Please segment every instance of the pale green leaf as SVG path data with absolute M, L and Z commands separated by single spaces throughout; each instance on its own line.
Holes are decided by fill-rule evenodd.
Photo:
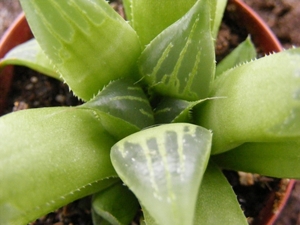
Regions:
M 282 178 L 291 178 L 300 179 L 300 142 L 298 137 L 295 141 L 284 142 L 258 143 L 246 143 L 234 149 L 221 154 L 216 155 L 213 159 L 222 167 L 229 169 L 238 170 L 248 172 L 261 174 L 267 176 Z
M 143 52 L 139 60 L 139 66 L 143 81 L 149 86 L 150 90 L 162 95 L 180 99 L 194 101 L 208 97 L 215 70 L 215 60 L 214 45 L 210 30 L 210 8 L 207 0 L 199 0 L 182 18 L 158 35 L 147 47 Z
M 198 195 L 195 214 L 193 225 L 212 225 L 216 224 L 229 225 L 246 225 L 248 224 L 239 204 L 236 196 L 227 180 L 219 169 L 213 164 L 215 163 L 210 162 L 205 172 Z M 146 225 L 158 225 L 153 217 L 149 213 L 146 208 L 143 207 L 143 211 L 145 218 Z
M 92 110 L 64 107 L 53 108 L 29 109 L 8 114 L 0 118 L 0 163 L 0 224 L 8 224 L 13 225 L 26 224 L 39 217 L 77 199 L 96 192 L 115 182 L 115 179 L 106 179 L 117 176 L 111 164 L 109 155 L 111 146 L 116 142 L 103 128 Z
M 131 77 L 135 75 L 136 69 L 136 61 L 139 56 L 141 51 L 139 41 L 136 33 L 126 21 L 112 9 L 105 0 L 75 0 L 63 1 L 49 0 L 45 1 L 35 0 L 21 0 L 22 7 L 35 37 L 60 74 L 76 95 L 85 101 L 89 100 L 94 96 L 106 85 L 111 81 L 123 77 Z
M 144 218 L 143 223 L 144 221 L 144 225 L 158 225 L 155 220 L 149 213 L 146 208 L 142 206 L 142 209 Z
M 126 12 L 127 17 L 130 22 L 132 26 L 136 31 L 139 37 L 142 47 L 146 46 L 153 39 L 166 28 L 182 17 L 191 7 L 195 4 L 196 0 L 178 0 L 174 1 L 166 0 L 168 1 L 156 0 L 123 0 Z
M 212 35 L 214 39 L 216 39 L 219 31 L 220 24 L 221 24 L 225 9 L 227 4 L 227 0 L 210 0 L 209 2 L 211 10 L 211 25 Z
M 79 107 L 85 107 L 90 108 L 95 110 L 99 117 L 102 124 L 106 130 L 119 140 L 120 139 L 125 137 L 146 127 L 153 125 L 154 121 L 152 109 L 146 96 L 143 91 L 141 87 L 135 84 L 132 80 L 128 79 L 120 79 L 112 82 L 101 91 L 95 98 Z
M 190 124 L 182 123 L 174 123 L 151 128 L 138 132 L 123 139 L 112 147 L 111 156 L 112 162 L 118 174 L 123 181 L 133 192 L 137 197 L 141 203 L 149 212 L 159 225 L 193 225 L 193 220 L 195 207 L 198 191 L 210 154 L 211 140 L 212 136 L 211 132 L 201 127 Z
M 250 38 L 248 35 L 247 39 L 240 44 L 228 55 L 219 63 L 217 64 L 216 71 L 216 76 L 218 76 L 221 74 L 225 71 L 241 64 L 244 63 L 248 62 L 256 58 L 257 53 L 255 47 Z
M 131 191 L 125 186 L 120 182 L 119 182 L 114 185 L 102 191 L 95 194 L 92 201 L 92 206 L 95 212 L 100 216 L 113 225 L 128 225 L 133 219 L 137 212 L 139 205 L 138 201 Z
M 287 141 L 291 139 L 300 137 L 300 48 L 296 48 L 261 58 L 227 71 L 215 81 L 211 94 L 214 97 L 224 97 L 222 98 L 204 102 L 203 107 L 199 107 L 194 114 L 198 124 L 211 130 L 214 134 L 212 152 L 214 154 L 224 152 L 240 145 L 245 142 L 269 142 Z
M 210 162 L 205 172 L 198 195 L 196 210 L 194 221 L 194 225 L 215 225 L 219 224 L 226 225 L 246 225 L 248 224 L 243 212 L 237 200 L 237 197 L 233 191 L 232 187 L 230 185 L 220 169 L 214 165 L 214 163 Z
M 14 48 L 7 53 L 4 58 L 1 59 L 0 63 L 0 67 L 6 66 L 9 65 L 14 65 L 25 66 L 44 74 L 57 79 L 60 79 L 59 74 L 55 72 L 55 70 L 51 64 L 50 61 L 43 52 L 38 44 L 35 39 L 32 39 Z

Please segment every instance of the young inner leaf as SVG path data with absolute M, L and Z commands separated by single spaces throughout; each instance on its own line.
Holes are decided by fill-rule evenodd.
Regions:
M 215 62 L 214 45 L 210 30 L 210 9 L 207 0 L 199 0 L 191 9 L 188 13 L 175 23 L 169 27 L 156 37 L 147 47 L 142 54 L 139 60 L 139 66 L 142 77 L 151 90 L 162 95 L 191 101 L 206 98 L 208 94 L 213 77 L 215 68 Z

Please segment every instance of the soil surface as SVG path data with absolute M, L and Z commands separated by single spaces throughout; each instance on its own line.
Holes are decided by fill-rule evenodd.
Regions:
M 293 46 L 300 46 L 300 0 L 245 0 L 245 2 L 255 9 L 260 16 L 265 20 L 277 36 L 285 48 Z M 14 98 L 13 103 L 10 107 L 13 110 L 54 105 L 75 105 L 81 103 L 72 97 L 72 93 L 69 92 L 67 87 L 53 79 L 44 77 L 38 74 L 30 74 L 27 79 L 21 79 L 17 82 L 28 82 L 22 83 L 25 89 L 18 89 L 17 83 L 10 97 Z M 55 224 L 55 225 L 72 224 L 92 224 L 90 217 L 90 211 L 86 209 L 89 204 L 90 198 L 85 198 L 58 210 L 59 213 L 54 212 L 32 223 L 32 225 Z M 274 225 L 300 225 L 300 181 L 297 181 L 292 193 L 284 210 Z M 0 38 L 12 21 L 18 15 L 21 10 L 18 0 L 0 0 Z M 28 99 L 33 98 L 36 100 L 31 103 L 14 97 L 20 95 L 20 91 Z M 48 88 L 38 91 L 38 98 L 36 93 L 32 90 L 39 90 L 40 85 L 44 85 Z M 26 69 L 20 67 L 18 70 L 25 74 L 27 73 Z M 225 28 L 224 32 L 227 32 Z

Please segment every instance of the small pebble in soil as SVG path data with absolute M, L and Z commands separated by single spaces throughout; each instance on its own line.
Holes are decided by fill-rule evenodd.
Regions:
M 17 100 L 15 103 L 14 101 L 14 105 L 13 109 L 14 113 L 16 111 L 27 109 L 29 108 L 28 104 L 22 101 L 18 102 Z

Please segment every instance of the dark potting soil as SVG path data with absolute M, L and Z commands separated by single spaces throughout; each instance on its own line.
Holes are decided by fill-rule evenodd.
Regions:
M 78 100 L 69 89 L 67 85 L 57 80 L 43 75 L 25 67 L 17 66 L 14 69 L 14 81 L 12 84 L 11 90 L 8 96 L 7 108 L 4 114 L 14 111 L 31 108 L 35 108 L 55 106 L 74 106 L 82 103 Z
M 256 11 L 270 27 L 285 48 L 289 48 L 293 46 L 300 47 L 300 1 L 298 0 L 243 0 Z M 287 202 L 284 208 L 274 225 L 300 225 L 300 181 L 296 181 L 295 185 Z
M 22 76 L 16 74 L 15 78 L 16 82 L 13 86 L 7 110 L 6 112 L 28 108 L 69 105 L 76 105 L 80 103 L 69 91 L 67 86 L 62 83 L 51 78 L 45 77 L 32 71 L 22 67 L 17 67 L 16 73 L 22 72 Z M 295 45 L 300 46 L 300 31 L 299 27 L 300 21 L 300 0 L 244 0 L 250 5 L 260 14 L 279 38 L 286 48 Z M 253 203 L 255 202 L 265 202 L 261 198 L 267 192 L 278 189 L 277 184 L 278 180 L 270 178 L 247 174 L 240 174 L 230 171 L 225 171 L 226 176 L 230 181 L 237 194 L 241 206 L 245 211 L 246 216 L 255 217 L 261 206 Z M 88 197 L 76 201 L 49 214 L 30 224 L 33 225 L 65 225 L 69 224 L 88 225 L 92 224 L 90 213 L 90 198 Z M 295 187 L 290 199 L 284 211 L 275 224 L 278 225 L 291 225 L 300 224 L 299 214 L 300 210 L 300 184 L 298 183 Z M 216 50 L 218 55 L 218 62 L 222 57 L 221 55 L 226 54 L 248 34 L 243 33 L 241 38 L 236 31 L 229 31 L 227 25 L 223 23 Z M 7 0 L 0 0 L 0 9 L 2 2 L 5 4 Z M 254 185 L 251 181 L 255 181 Z

